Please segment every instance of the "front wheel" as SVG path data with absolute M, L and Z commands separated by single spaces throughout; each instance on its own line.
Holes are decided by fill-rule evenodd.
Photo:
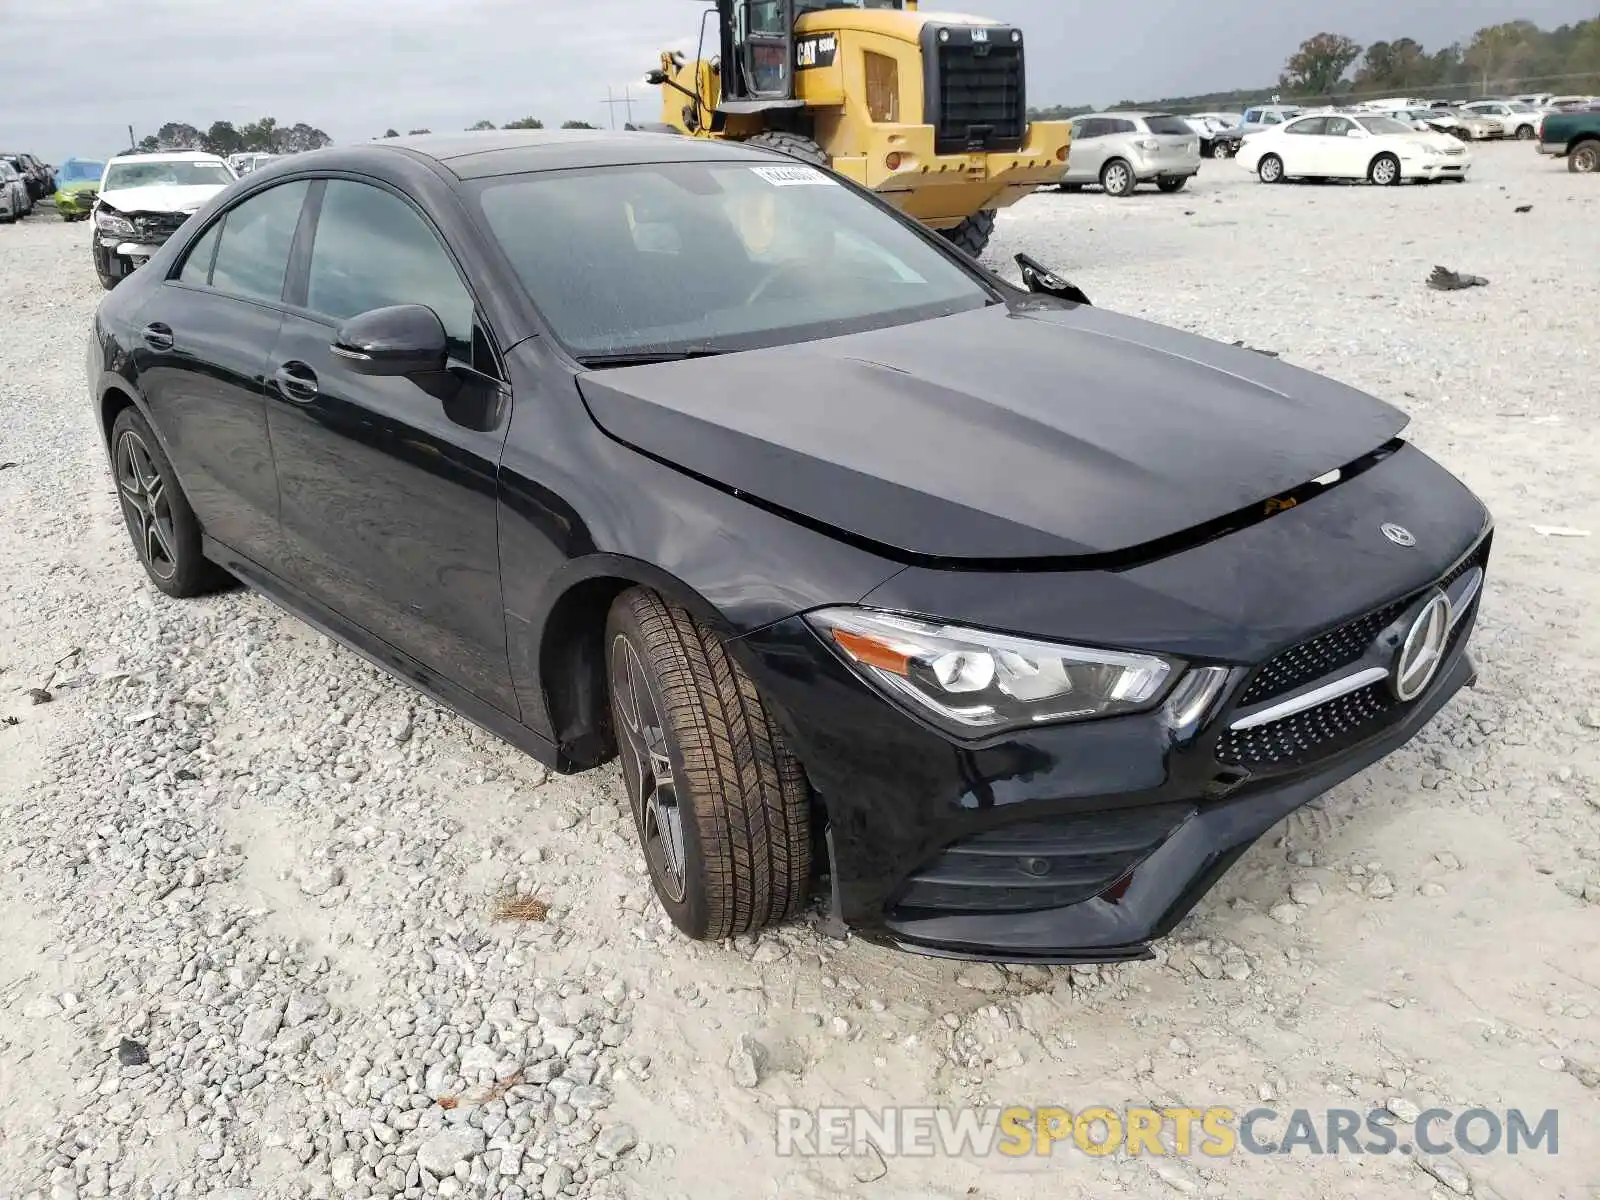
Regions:
M 675 925 L 691 938 L 715 940 L 749 932 L 794 916 L 807 900 L 811 857 L 809 793 L 803 770 L 786 746 L 755 685 L 713 631 L 651 590 L 636 588 L 621 594 L 609 612 L 606 635 L 611 712 L 629 802 L 656 895 Z
M 1268 154 L 1259 161 L 1257 171 L 1259 179 L 1264 183 L 1275 184 L 1283 182 L 1284 178 L 1284 166 L 1280 157 L 1274 154 Z
M 986 247 L 993 233 L 996 221 L 996 210 L 981 210 L 953 227 L 939 231 L 952 244 L 974 258 L 980 256 Z
M 1535 131 L 1533 126 L 1524 124 L 1518 127 L 1515 134 L 1516 139 L 1520 141 L 1532 140 L 1535 135 Z
M 829 157 L 818 142 L 803 135 L 778 131 L 767 131 L 747 138 L 744 144 L 762 147 L 815 166 L 824 167 L 829 166 Z
M 1230 153 L 1228 143 L 1219 141 L 1212 144 L 1210 152 L 1212 158 L 1220 160 L 1230 158 Z
M 1183 190 L 1189 179 L 1186 175 L 1179 177 L 1165 177 L 1158 179 L 1157 184 L 1159 191 L 1166 193 L 1175 193 Z
M 1600 141 L 1587 141 L 1572 149 L 1568 158 L 1568 170 L 1573 173 L 1594 173 L 1600 170 Z
M 124 261 L 112 251 L 100 245 L 97 238 L 91 250 L 96 272 L 103 290 L 113 290 L 129 272 Z
M 1369 168 L 1368 176 L 1371 182 L 1379 186 L 1393 186 L 1399 184 L 1403 178 L 1399 161 L 1394 155 L 1385 153 L 1375 158 Z

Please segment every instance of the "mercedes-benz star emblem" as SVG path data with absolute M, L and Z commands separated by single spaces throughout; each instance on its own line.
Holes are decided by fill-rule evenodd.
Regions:
M 1450 601 L 1444 593 L 1436 591 L 1421 609 L 1409 628 L 1392 670 L 1391 687 L 1397 698 L 1404 702 L 1414 699 L 1426 689 L 1442 662 L 1450 627 Z
M 1416 546 L 1416 538 L 1410 531 L 1401 525 L 1390 523 L 1386 523 L 1381 526 L 1381 531 L 1388 540 L 1401 547 L 1409 548 Z

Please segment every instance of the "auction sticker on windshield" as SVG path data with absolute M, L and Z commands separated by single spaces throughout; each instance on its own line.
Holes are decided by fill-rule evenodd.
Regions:
M 836 186 L 836 181 L 812 167 L 801 165 L 752 166 L 753 172 L 774 186 L 805 186 L 809 185 Z

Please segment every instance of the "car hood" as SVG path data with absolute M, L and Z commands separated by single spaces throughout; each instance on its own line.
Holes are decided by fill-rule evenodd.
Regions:
M 101 191 L 100 201 L 121 212 L 193 213 L 213 197 L 225 189 L 226 184 L 208 184 L 204 185 L 158 185 Z
M 1269 357 L 1096 308 L 996 306 L 955 316 L 785 347 L 582 374 L 578 386 L 597 424 L 622 443 L 749 499 L 901 558 L 981 560 L 1056 559 L 1118 555 L 1253 507 L 1373 451 L 1400 433 L 1409 418 L 1371 396 Z

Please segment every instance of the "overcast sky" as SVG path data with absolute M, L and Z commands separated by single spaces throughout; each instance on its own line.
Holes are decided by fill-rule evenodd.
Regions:
M 637 120 L 658 120 L 659 97 L 641 81 L 662 45 L 692 49 L 702 7 L 687 0 L 96 0 L 0 0 L 0 147 L 33 151 L 50 161 L 122 150 L 130 122 L 141 138 L 169 119 L 204 126 L 219 118 L 239 124 L 270 114 L 283 124 L 307 121 L 343 143 L 381 135 L 386 128 L 458 129 L 484 118 L 500 122 L 532 113 L 552 125 L 573 117 L 604 125 L 608 84 L 618 96 L 630 85 Z M 1595 0 L 1435 0 L 1407 7 L 1390 0 L 1297 0 L 1284 4 L 1223 0 L 1099 0 L 962 0 L 923 7 L 973 11 L 1021 25 L 1030 37 L 1029 84 L 1031 103 L 1101 103 L 1269 83 L 1302 39 L 1325 28 L 1365 42 L 1410 35 L 1430 49 L 1471 35 L 1480 26 L 1523 16 L 1547 27 L 1595 15 Z

